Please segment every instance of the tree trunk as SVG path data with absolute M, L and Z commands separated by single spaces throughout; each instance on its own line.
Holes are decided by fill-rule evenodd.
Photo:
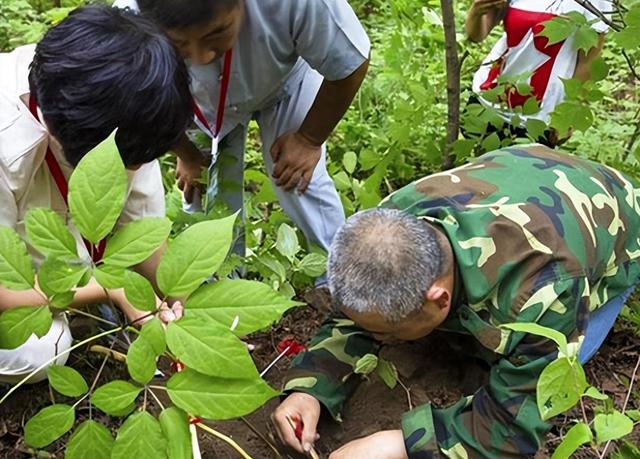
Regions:
M 453 142 L 457 140 L 459 131 L 460 115 L 460 64 L 457 47 L 455 17 L 453 7 L 453 0 L 441 0 L 442 17 L 445 39 L 445 49 L 447 80 L 447 103 L 448 109 L 447 134 L 442 166 L 444 170 L 452 168 L 454 164 L 455 156 L 452 149 Z

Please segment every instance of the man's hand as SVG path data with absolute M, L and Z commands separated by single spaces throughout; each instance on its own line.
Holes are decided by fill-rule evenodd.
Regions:
M 386 431 L 381 431 L 363 438 L 351 441 L 332 453 L 328 459 L 408 459 L 405 447 L 402 430 L 388 430 Z
M 293 393 L 286 398 L 272 414 L 271 418 L 276 428 L 276 432 L 283 443 L 291 447 L 298 452 L 303 453 L 310 451 L 313 444 L 317 438 L 316 429 L 320 415 L 321 409 L 319 401 L 311 395 L 303 393 Z M 287 418 L 291 419 L 294 422 L 303 422 L 303 429 L 300 442 L 296 437 L 295 432 Z
M 187 158 L 178 157 L 176 163 L 176 174 L 177 186 L 183 193 L 185 200 L 190 204 L 193 200 L 196 190 L 202 188 L 203 186 L 200 180 L 203 170 L 208 165 L 208 161 L 206 157 L 198 153 L 198 156 L 191 156 Z
M 313 173 L 318 162 L 321 156 L 321 145 L 315 145 L 301 134 L 297 132 L 284 134 L 276 140 L 271 148 L 270 153 L 275 165 L 273 175 L 276 180 L 276 185 L 281 187 L 288 191 L 292 190 L 297 186 L 300 193 L 305 192 L 312 178 Z

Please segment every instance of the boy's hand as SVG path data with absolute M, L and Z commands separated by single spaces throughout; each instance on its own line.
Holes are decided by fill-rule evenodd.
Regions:
M 321 156 L 321 145 L 315 145 L 298 132 L 284 134 L 276 140 L 271 148 L 270 153 L 275 165 L 273 175 L 276 180 L 276 185 L 281 187 L 288 191 L 298 187 L 299 193 L 304 193 L 308 187 L 317 164 Z
M 311 450 L 313 444 L 317 438 L 316 428 L 320 415 L 321 408 L 318 400 L 309 394 L 296 392 L 288 396 L 271 415 L 272 421 L 276 427 L 276 431 L 281 441 L 302 454 Z M 302 423 L 303 427 L 300 441 L 296 436 L 295 430 L 291 425 L 289 420 Z
M 193 200 L 194 194 L 197 189 L 202 188 L 200 181 L 203 169 L 207 166 L 207 159 L 202 155 L 198 154 L 198 156 L 191 156 L 186 159 L 178 157 L 176 163 L 176 174 L 177 186 L 183 193 L 186 202 L 191 203 Z

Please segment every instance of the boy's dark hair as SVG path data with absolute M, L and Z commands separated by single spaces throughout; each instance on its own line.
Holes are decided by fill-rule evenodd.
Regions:
M 187 70 L 173 46 L 160 29 L 150 21 L 129 12 L 105 6 L 87 6 L 75 10 L 55 27 L 51 28 L 37 45 L 29 76 L 30 91 L 35 96 L 51 134 L 61 143 L 67 161 L 75 166 L 87 152 L 107 137 L 117 127 L 116 141 L 123 161 L 127 166 L 138 165 L 152 161 L 166 152 L 175 144 L 192 118 L 192 107 Z
M 240 4 L 244 0 L 139 0 L 137 2 L 141 12 L 152 19 L 164 29 L 182 29 L 197 25 L 201 25 L 210 21 L 220 12 L 229 10 Z

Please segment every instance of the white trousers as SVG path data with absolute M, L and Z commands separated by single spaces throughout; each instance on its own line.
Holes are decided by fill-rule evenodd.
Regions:
M 326 147 L 322 145 L 322 155 L 315 169 L 309 186 L 305 193 L 301 195 L 295 191 L 286 191 L 276 185 L 272 176 L 274 165 L 270 153 L 270 149 L 277 138 L 284 134 L 298 130 L 312 105 L 323 79 L 321 75 L 310 69 L 293 90 L 291 96 L 285 98 L 268 108 L 254 113 L 243 123 L 236 126 L 221 139 L 218 163 L 220 188 L 217 196 L 234 212 L 243 208 L 243 191 L 244 155 L 248 124 L 251 118 L 256 120 L 259 126 L 263 157 L 267 173 L 271 180 L 281 207 L 296 225 L 301 229 L 309 243 L 317 245 L 328 251 L 331 242 L 336 232 L 345 220 L 344 210 L 334 184 L 326 169 Z M 243 250 L 243 241 L 239 241 Z M 236 244 L 235 252 L 239 248 Z
M 59 353 L 66 350 L 71 346 L 72 338 L 66 317 L 63 313 L 55 318 L 48 333 L 39 339 L 34 333 L 24 344 L 13 350 L 0 349 L 0 382 L 13 384 L 19 381 Z M 27 382 L 34 383 L 46 379 L 48 367 L 53 364 L 64 365 L 68 357 L 68 352 L 33 375 Z

